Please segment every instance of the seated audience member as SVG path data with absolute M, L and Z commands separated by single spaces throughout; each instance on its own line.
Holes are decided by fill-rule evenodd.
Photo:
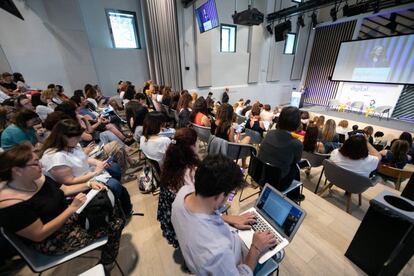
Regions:
M 325 118 L 322 114 L 321 116 L 317 117 L 316 125 L 319 129 L 321 133 L 322 131 L 322 130 L 325 124 Z
M 150 95 L 149 95 L 152 101 L 152 103 L 154 107 L 155 111 L 161 111 L 161 104 L 160 100 L 159 102 L 157 97 L 159 94 L 159 89 L 158 85 L 154 84 L 151 84 L 149 89 L 150 91 Z
M 227 88 L 226 87 L 224 93 L 223 91 L 221 102 L 222 104 L 230 102 L 229 101 L 229 94 L 228 96 L 229 89 Z
M 77 90 L 75 90 L 73 94 L 73 96 L 79 97 L 82 98 L 86 98 L 85 93 L 84 94 L 83 90 L 79 89 Z
M 35 111 L 39 116 L 39 118 L 43 121 L 45 120 L 48 114 L 53 112 L 54 110 L 47 106 L 47 103 L 43 101 L 43 99 L 41 93 L 36 93 L 38 94 L 33 94 L 31 97 L 31 101 L 33 108 L 34 106 Z
M 409 146 L 409 150 L 408 155 L 412 157 L 411 160 L 413 163 L 414 159 L 414 148 L 413 139 L 412 135 L 408 132 L 402 132 L 399 138 L 400 140 L 404 140 L 408 142 Z
M 322 130 L 320 140 L 324 145 L 325 151 L 326 153 L 330 153 L 335 148 L 339 147 L 339 137 L 337 133 L 336 132 L 336 124 L 334 120 L 330 119 L 328 119 L 325 124 Z
M 209 112 L 208 111 L 207 105 L 205 100 L 204 97 L 199 97 L 193 105 L 192 107 L 192 111 L 190 115 L 190 121 L 197 125 L 207 127 L 211 127 L 211 122 L 209 117 L 208 116 Z
M 34 154 L 30 145 L 22 144 L 0 154 L 0 180 L 5 182 L 1 183 L 0 196 L 0 226 L 22 237 L 39 252 L 50 255 L 59 255 L 78 250 L 90 244 L 102 236 L 108 236 L 108 241 L 102 248 L 100 263 L 104 265 L 107 271 L 111 270 L 116 259 L 118 252 L 122 230 L 125 223 L 117 206 L 109 219 L 107 225 L 89 232 L 77 223 L 78 215 L 74 214 L 86 200 L 85 192 L 90 189 L 102 189 L 106 186 L 99 183 L 83 181 L 76 185 L 61 185 L 49 177 L 43 175 L 38 157 Z M 68 205 L 66 196 L 75 196 L 72 202 Z
M 169 138 L 160 135 L 161 128 L 165 120 L 165 116 L 160 112 L 149 112 L 145 117 L 143 124 L 143 135 L 140 139 L 140 147 L 145 156 L 151 159 L 157 161 L 161 169 L 163 162 L 164 157 L 167 149 L 171 142 Z
M 178 92 L 172 92 L 171 95 L 171 101 L 170 108 L 173 110 L 177 110 L 177 106 L 180 98 L 180 93 Z
M 68 96 L 64 94 L 64 90 L 63 86 L 59 85 L 57 85 L 55 86 L 56 94 L 56 98 L 58 98 L 61 102 L 69 100 L 69 97 Z
M 213 110 L 214 106 L 214 102 L 213 97 L 212 99 L 213 93 L 211 92 L 209 92 L 207 97 L 206 100 L 207 106 L 210 111 Z
M 212 128 L 212 134 L 218 137 L 227 141 L 232 142 L 244 144 L 249 144 L 251 139 L 247 136 L 240 140 L 240 132 L 236 136 L 235 130 L 233 127 L 233 120 L 234 114 L 233 107 L 228 104 L 222 104 L 219 108 L 216 115 L 216 119 Z
M 41 121 L 39 117 L 35 112 L 31 110 L 24 109 L 16 113 L 12 122 L 3 132 L 1 136 L 1 146 L 3 149 L 7 149 L 24 142 L 29 141 L 32 145 L 36 145 L 38 141 L 41 141 L 42 136 L 44 133 L 44 129 L 40 127 Z M 35 130 L 35 126 L 40 126 L 38 127 Z
M 251 111 L 251 115 L 249 119 L 248 117 L 245 127 L 246 129 L 250 129 L 259 133 L 263 138 L 263 133 L 265 130 L 265 126 L 263 122 L 260 117 L 260 109 L 259 105 L 255 104 L 252 108 Z
M 382 157 L 380 153 L 368 142 L 364 134 L 356 134 L 349 137 L 344 143 L 340 149 L 336 149 L 332 151 L 330 159 L 337 165 L 347 170 L 352 171 L 365 177 L 369 177 L 372 171 L 376 170 L 378 164 Z
M 352 131 L 348 132 L 348 137 L 352 136 L 350 135 L 355 135 L 357 133 L 361 133 L 361 130 L 359 130 L 359 126 L 357 125 L 353 125 L 352 127 Z
M 13 82 L 16 83 L 17 87 L 19 88 L 19 92 L 23 92 L 21 93 L 27 92 L 31 90 L 30 86 L 27 84 L 26 83 L 24 78 L 22 74 L 18 72 L 14 72 L 13 75 Z
M 310 116 L 308 111 L 301 111 L 301 119 L 302 127 L 303 131 L 306 131 L 307 129 L 308 124 L 309 126 L 309 120 Z
M 9 124 L 9 121 L 7 115 L 8 113 L 6 108 L 0 106 L 0 140 L 1 142 L 1 136 L 4 130 L 5 129 L 6 129 Z M 0 147 L 1 147 L 1 143 L 0 142 Z
M 323 143 L 317 141 L 318 132 L 318 128 L 315 124 L 310 124 L 307 128 L 307 130 L 304 137 L 303 146 L 303 151 L 305 151 L 313 153 L 323 153 L 325 152 Z
M 171 88 L 169 87 L 164 87 L 164 88 L 162 92 L 162 99 L 161 104 L 166 106 L 169 107 L 170 107 L 172 98 L 171 97 Z
M 53 101 L 54 95 L 55 93 L 54 88 L 48 88 L 50 89 L 43 90 L 41 93 L 41 101 L 45 103 L 46 103 L 47 107 L 48 107 L 53 110 L 59 105 Z
M 93 121 L 96 120 L 99 115 L 99 113 L 95 111 L 96 109 L 94 105 L 90 102 L 85 99 L 85 97 L 73 96 L 69 99 L 74 102 L 78 107 L 77 113 L 82 116 L 89 121 Z
M 191 105 L 193 108 L 196 102 L 199 97 L 198 98 L 198 93 L 194 92 L 192 92 L 191 94 L 192 100 Z M 204 97 L 203 98 L 204 100 Z
M 206 157 L 197 169 L 195 175 L 195 187 L 188 185 L 184 185 L 177 194 L 172 207 L 172 221 L 186 265 L 192 273 L 199 275 L 252 275 L 261 254 L 276 244 L 276 240 L 273 234 L 269 231 L 262 232 L 258 231 L 254 234 L 251 248 L 248 252 L 236 230 L 225 223 L 218 210 L 227 200 L 229 196 L 243 186 L 243 176 L 238 166 L 231 160 L 223 156 L 216 155 Z M 249 218 L 245 220 L 254 223 L 254 218 Z
M 269 123 L 270 125 L 273 122 L 274 114 L 271 110 L 271 106 L 269 104 L 265 104 L 263 107 L 263 109 L 260 114 L 260 118 L 261 120 Z
M 234 110 L 236 114 L 241 115 L 242 112 L 245 107 L 244 100 L 242 99 L 240 99 L 238 103 L 238 105 Z
M 142 132 L 143 122 L 146 115 L 149 111 L 146 105 L 146 96 L 142 93 L 136 93 L 135 98 L 128 102 L 125 108 L 127 121 L 129 127 L 134 135 L 135 139 L 139 139 L 142 134 Z
M 374 132 L 374 130 L 372 126 L 368 126 L 363 129 L 365 130 L 363 130 L 367 137 L 370 144 L 373 145 L 374 141 L 373 137 L 372 136 Z
M 69 185 L 84 183 L 88 181 L 96 181 L 104 183 L 111 188 L 117 198 L 121 199 L 122 204 L 125 208 L 126 214 L 129 214 L 132 209 L 128 192 L 120 183 L 121 177 L 121 168 L 114 160 L 102 161 L 89 157 L 82 149 L 79 144 L 83 130 L 77 121 L 70 119 L 65 119 L 57 123 L 54 127 L 51 133 L 44 143 L 40 151 L 40 161 L 45 175 L 50 177 L 57 182 Z
M 124 94 L 122 102 L 124 107 L 128 104 L 127 103 L 133 99 L 134 99 L 136 93 L 134 85 L 129 85 L 131 86 L 128 86 Z
M 97 96 L 97 92 L 92 86 L 90 87 L 89 87 L 85 94 L 86 96 L 86 100 L 92 104 L 94 108 L 94 111 L 97 111 L 99 106 L 98 102 L 96 100 Z
M 188 127 L 190 123 L 191 107 L 191 103 L 192 99 L 190 95 L 187 93 L 183 93 L 185 94 L 182 94 L 177 105 L 178 119 L 178 123 L 177 128 Z
M 411 161 L 411 156 L 408 155 L 410 148 L 408 142 L 404 140 L 398 140 L 394 141 L 392 145 L 390 150 L 384 150 L 379 153 L 383 156 L 382 157 L 381 162 L 389 166 L 394 167 L 399 169 L 403 169 L 405 165 Z
M 348 132 L 350 132 L 350 129 L 348 127 L 349 124 L 347 120 L 341 120 L 338 124 L 337 128 L 336 129 L 336 133 L 340 134 L 345 135 L 345 140 L 348 139 Z
M 7 72 L 3 72 L 5 73 L 2 73 L 0 81 L 0 90 L 6 94 L 10 96 L 20 93 L 19 87 L 13 81 L 13 75 Z
M 174 248 L 178 248 L 178 243 L 171 221 L 171 212 L 172 204 L 180 188 L 185 185 L 194 185 L 194 176 L 195 170 L 199 163 L 196 146 L 197 134 L 193 129 L 187 128 L 179 128 L 175 134 L 171 144 L 169 145 L 165 154 L 165 160 L 161 172 L 160 190 L 157 215 L 157 220 L 160 222 L 163 235 Z
M 17 96 L 15 100 L 15 105 L 16 111 L 18 111 L 22 109 L 34 110 L 34 108 L 32 104 L 31 99 L 25 94 L 21 94 Z
M 300 118 L 300 112 L 298 108 L 291 106 L 282 109 L 278 120 L 277 129 L 273 129 L 269 131 L 262 141 L 258 156 L 261 161 L 271 164 L 280 169 L 281 174 L 281 178 L 278 189 L 283 191 L 290 185 L 293 179 L 300 180 L 300 173 L 296 164 L 301 160 L 303 145 L 301 141 L 292 137 L 291 132 L 296 131 L 299 127 L 301 123 Z M 302 200 L 305 198 L 300 195 L 299 187 L 288 194 L 288 197 L 294 200 Z
M 252 106 L 251 104 L 251 100 L 249 98 L 248 101 L 247 99 L 245 103 L 245 107 L 242 111 L 241 114 L 242 116 L 246 116 L 246 112 L 250 110 L 251 110 Z

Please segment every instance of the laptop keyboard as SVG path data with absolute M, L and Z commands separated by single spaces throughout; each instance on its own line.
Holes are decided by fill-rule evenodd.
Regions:
M 259 231 L 263 232 L 265 231 L 269 231 L 275 236 L 276 240 L 276 247 L 280 242 L 281 244 L 282 240 L 277 233 L 270 228 L 264 221 L 261 217 L 257 216 L 256 217 L 256 224 L 254 224 L 253 223 L 252 228 L 255 232 Z M 273 249 L 274 247 L 270 248 Z

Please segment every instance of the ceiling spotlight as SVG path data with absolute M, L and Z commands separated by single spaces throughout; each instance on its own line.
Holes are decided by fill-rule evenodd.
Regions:
M 330 10 L 330 16 L 332 17 L 332 21 L 335 22 L 337 19 L 337 13 L 336 6 L 334 7 Z
M 300 15 L 299 17 L 298 15 L 297 24 L 300 25 L 301 27 L 305 27 L 305 25 L 304 20 L 302 15 Z
M 317 16 L 314 11 L 311 16 L 312 22 L 313 29 L 314 27 L 315 29 L 318 23 L 317 18 Z
M 266 26 L 266 30 L 268 31 L 270 35 L 273 35 L 273 29 L 271 25 L 270 24 Z

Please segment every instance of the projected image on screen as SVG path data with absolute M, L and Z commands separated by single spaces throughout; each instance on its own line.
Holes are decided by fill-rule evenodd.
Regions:
M 349 81 L 372 82 L 391 83 L 414 84 L 414 35 L 405 35 L 403 36 L 398 36 L 374 39 L 351 41 L 342 43 L 338 55 L 332 79 L 339 81 Z
M 214 0 L 208 0 L 207 2 L 203 4 L 198 8 L 196 10 L 196 16 L 198 23 L 200 31 L 200 33 L 210 30 L 219 26 L 219 22 L 218 17 L 216 6 Z

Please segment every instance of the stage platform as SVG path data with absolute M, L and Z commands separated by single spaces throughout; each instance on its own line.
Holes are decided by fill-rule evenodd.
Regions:
M 324 115 L 326 119 L 334 119 L 337 123 L 341 120 L 349 120 L 349 129 L 355 124 L 359 125 L 360 130 L 366 126 L 370 125 L 374 127 L 374 131 L 381 131 L 392 136 L 397 137 L 404 131 L 411 132 L 409 133 L 414 134 L 414 124 L 390 118 L 391 119 L 382 118 L 380 121 L 377 116 L 373 117 L 369 116 L 365 118 L 365 114 L 359 114 L 355 112 L 340 112 L 332 110 L 327 110 L 326 106 L 304 106 L 300 110 L 307 111 L 316 116 Z

